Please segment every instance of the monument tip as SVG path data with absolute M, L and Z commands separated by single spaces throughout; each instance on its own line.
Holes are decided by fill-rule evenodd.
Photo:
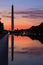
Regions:
M 12 3 L 12 8 L 14 6 Z

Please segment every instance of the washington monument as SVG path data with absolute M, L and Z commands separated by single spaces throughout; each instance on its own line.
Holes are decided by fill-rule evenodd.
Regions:
M 14 6 L 12 4 L 11 13 L 11 29 L 13 33 L 14 27 Z M 14 51 L 14 35 L 12 33 L 11 38 L 11 53 L 12 59 L 13 61 Z

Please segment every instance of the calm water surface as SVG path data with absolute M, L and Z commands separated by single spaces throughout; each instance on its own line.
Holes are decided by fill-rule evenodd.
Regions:
M 14 36 L 14 59 L 12 63 L 11 58 L 11 36 L 9 36 L 9 55 L 8 59 L 9 57 L 8 65 L 43 65 L 43 45 L 40 41 L 36 40 L 32 40 L 31 38 L 25 36 L 21 37 L 23 36 Z

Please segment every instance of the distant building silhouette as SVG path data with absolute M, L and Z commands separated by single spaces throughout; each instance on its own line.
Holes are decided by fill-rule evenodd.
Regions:
M 29 31 L 34 33 L 38 33 L 42 34 L 43 32 L 43 23 L 39 24 L 41 25 L 36 26 L 32 26 L 29 30 Z

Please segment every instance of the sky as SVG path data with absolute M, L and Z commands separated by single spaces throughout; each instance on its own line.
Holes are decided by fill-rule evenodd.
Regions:
M 14 29 L 25 29 L 29 28 L 34 25 L 34 26 L 39 25 L 42 21 L 43 23 L 43 0 L 0 0 L 0 18 L 2 18 L 2 20 L 1 20 L 4 24 L 4 28 L 6 29 L 10 29 L 11 31 L 11 12 L 10 14 L 11 11 L 11 7 L 13 3 L 14 7 Z

